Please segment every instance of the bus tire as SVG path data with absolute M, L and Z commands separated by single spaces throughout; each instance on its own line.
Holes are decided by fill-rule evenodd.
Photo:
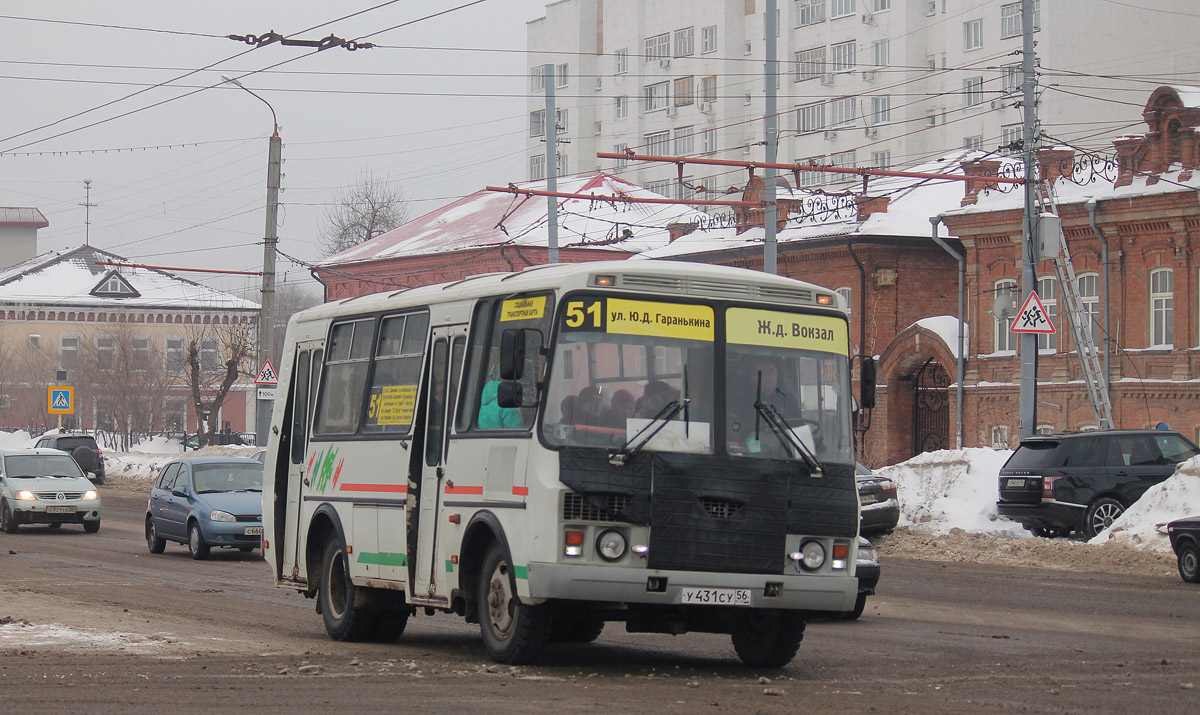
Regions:
M 480 629 L 486 650 L 492 659 L 500 663 L 516 665 L 528 664 L 534 662 L 549 639 L 550 623 L 550 611 L 544 606 L 535 606 L 521 603 L 516 593 L 516 580 L 504 549 L 494 542 L 489 548 L 482 564 L 477 593 Z
M 351 582 L 345 548 L 337 538 L 330 538 L 326 543 L 322 554 L 320 577 L 318 588 L 318 604 L 327 633 L 333 640 L 354 642 L 368 640 L 372 631 L 372 613 L 358 604 L 358 587 Z
M 749 666 L 776 668 L 784 666 L 791 662 L 798 650 L 802 640 L 806 625 L 804 621 L 795 617 L 772 615 L 765 615 L 755 610 L 745 614 L 734 626 L 731 633 L 733 645 L 737 654 L 744 664 Z
M 593 642 L 599 637 L 605 626 L 605 621 L 597 618 L 579 617 L 559 617 L 554 620 L 550 630 L 550 642 L 559 642 L 584 644 Z

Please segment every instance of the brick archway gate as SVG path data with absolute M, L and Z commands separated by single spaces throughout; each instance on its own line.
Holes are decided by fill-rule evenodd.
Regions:
M 898 334 L 883 352 L 879 360 L 880 398 L 872 426 L 867 435 L 863 457 L 872 465 L 895 464 L 922 452 L 953 447 L 956 414 L 950 388 L 955 370 L 955 356 L 939 334 L 914 324 Z

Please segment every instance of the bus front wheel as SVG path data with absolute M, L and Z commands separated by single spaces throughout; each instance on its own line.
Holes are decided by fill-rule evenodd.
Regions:
M 516 593 L 516 581 L 512 566 L 503 548 L 497 543 L 489 548 L 480 573 L 477 595 L 481 635 L 489 655 L 497 662 L 516 665 L 531 663 L 536 659 L 549 638 L 550 614 L 546 606 L 535 606 L 521 603 Z
M 362 641 L 368 639 L 371 631 L 371 613 L 358 604 L 358 587 L 352 583 L 345 549 L 337 538 L 333 538 L 326 543 L 322 556 L 318 599 L 324 624 L 329 637 L 339 641 Z
M 737 654 L 744 664 L 754 667 L 783 667 L 793 659 L 801 644 L 806 623 L 798 618 L 778 615 L 766 615 L 750 610 L 735 625 L 732 631 L 732 641 Z

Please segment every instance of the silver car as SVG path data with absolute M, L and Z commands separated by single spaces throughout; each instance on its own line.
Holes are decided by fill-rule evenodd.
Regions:
M 9 534 L 16 533 L 21 524 L 44 524 L 56 529 L 65 523 L 81 524 L 87 533 L 97 533 L 100 527 L 101 501 L 95 487 L 71 456 L 57 449 L 0 450 L 0 529 Z

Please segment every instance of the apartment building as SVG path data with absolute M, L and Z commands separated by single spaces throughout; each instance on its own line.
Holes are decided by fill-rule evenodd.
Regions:
M 677 167 L 596 159 L 596 152 L 636 148 L 639 152 L 749 160 L 764 158 L 765 64 L 764 0 L 563 0 L 547 5 L 545 16 L 528 22 L 529 102 L 528 177 L 545 177 L 544 65 L 554 65 L 559 175 L 603 169 L 662 194 L 694 196 L 698 185 L 717 191 L 745 180 L 740 174 L 687 166 L 681 183 Z M 1021 3 L 1013 0 L 777 0 L 779 161 L 807 161 L 840 166 L 895 168 L 911 166 L 957 148 L 999 150 L 1021 137 Z M 1200 30 L 1200 15 L 1189 0 L 1149 0 L 1147 10 L 1108 0 L 1056 0 L 1036 5 L 1040 119 L 1046 136 L 1103 148 L 1129 127 L 1131 105 L 1140 107 L 1147 85 L 1139 79 L 1113 80 L 1111 75 L 1171 78 L 1200 71 L 1200 54 L 1192 40 Z M 800 176 L 802 186 L 824 187 L 829 175 L 811 171 Z

